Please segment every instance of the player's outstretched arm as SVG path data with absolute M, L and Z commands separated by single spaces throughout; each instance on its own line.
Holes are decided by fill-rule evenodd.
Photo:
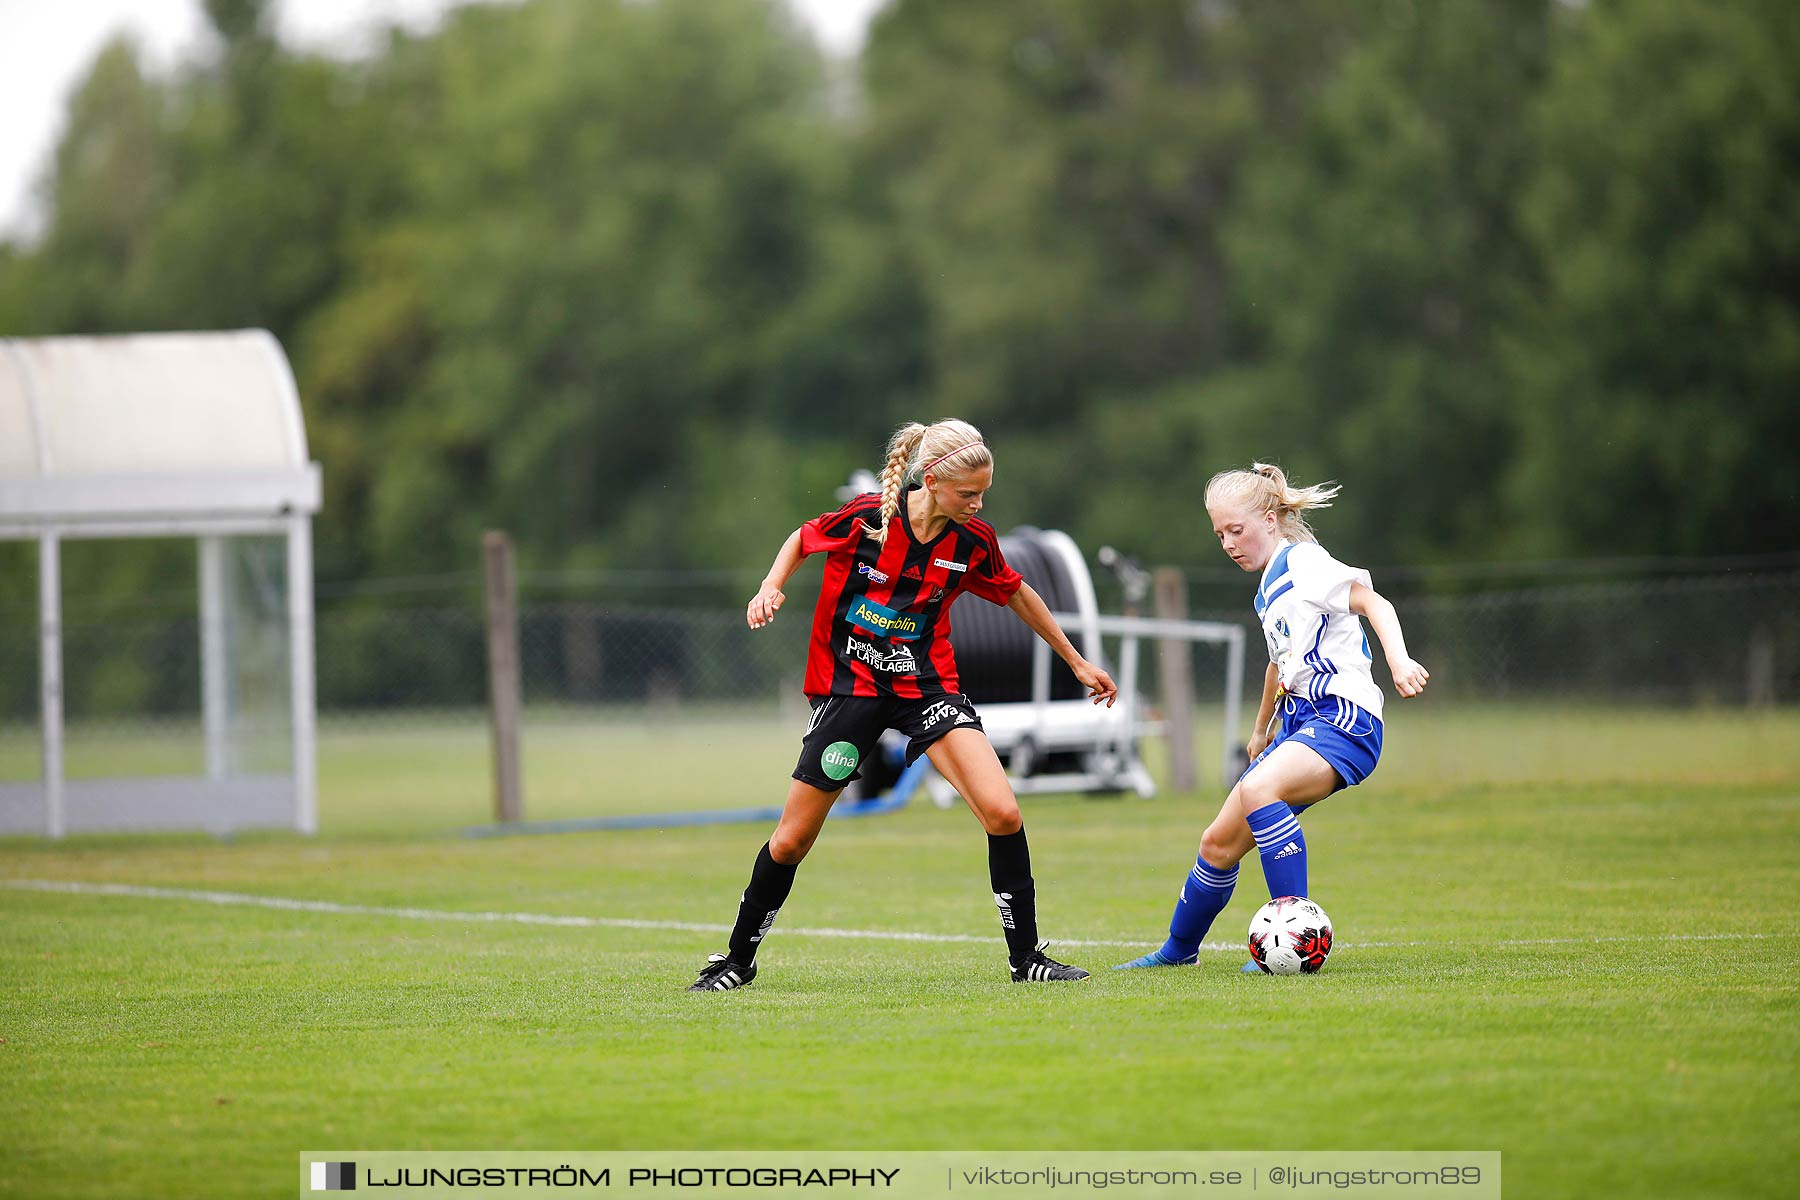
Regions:
M 1369 620 L 1384 651 L 1396 689 L 1402 697 L 1416 696 L 1423 691 L 1429 679 L 1429 672 L 1408 655 L 1401 627 L 1393 605 L 1372 588 L 1358 582 L 1351 585 L 1349 610 Z
M 1029 584 L 1023 583 L 1007 604 L 1039 637 L 1047 642 L 1069 666 L 1079 682 L 1087 689 L 1094 704 L 1104 703 L 1110 708 L 1117 699 L 1117 687 L 1108 673 L 1088 662 L 1075 648 L 1054 619 L 1047 606 Z
M 785 601 L 784 587 L 805 556 L 801 548 L 802 532 L 797 528 L 785 541 L 755 596 L 749 602 L 747 609 L 747 623 L 751 629 L 759 629 L 769 624 Z

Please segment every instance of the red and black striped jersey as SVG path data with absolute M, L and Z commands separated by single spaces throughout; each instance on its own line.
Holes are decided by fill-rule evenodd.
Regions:
M 801 528 L 801 552 L 827 554 L 821 591 L 814 615 L 804 687 L 806 695 L 927 697 L 960 692 L 951 640 L 950 606 L 965 591 L 1004 606 L 1024 582 L 1005 562 L 994 527 L 978 518 L 961 525 L 951 522 L 931 542 L 918 542 L 909 527 L 904 496 L 884 545 L 863 531 L 878 525 L 879 494 L 861 494 L 840 509 L 807 521 Z

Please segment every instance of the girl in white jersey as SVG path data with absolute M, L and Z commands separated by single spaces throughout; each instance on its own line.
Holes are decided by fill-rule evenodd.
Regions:
M 1164 946 L 1118 969 L 1182 965 L 1195 962 L 1200 941 L 1231 897 L 1242 858 L 1258 849 L 1271 897 L 1307 895 L 1307 850 L 1297 817 L 1298 811 L 1366 778 L 1377 765 L 1382 745 L 1382 693 L 1372 679 L 1370 648 L 1359 618 L 1367 618 L 1384 650 L 1396 690 L 1405 698 L 1420 694 L 1430 676 L 1408 653 L 1394 607 L 1372 588 L 1368 572 L 1337 561 L 1320 546 L 1302 515 L 1306 509 L 1328 506 L 1336 486 L 1291 487 L 1279 467 L 1258 463 L 1248 471 L 1225 471 L 1209 480 L 1204 500 L 1216 535 L 1231 560 L 1260 578 L 1255 603 L 1270 657 L 1254 733 L 1247 747 L 1251 762 L 1202 836 L 1197 863 L 1186 880 Z

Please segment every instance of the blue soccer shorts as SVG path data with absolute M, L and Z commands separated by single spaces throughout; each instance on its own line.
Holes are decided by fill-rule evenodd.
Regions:
M 1289 740 L 1297 739 L 1318 753 L 1339 776 L 1339 788 L 1356 785 L 1368 777 L 1378 764 L 1383 744 L 1383 723 L 1366 710 L 1340 697 L 1329 695 L 1316 702 L 1290 694 L 1281 701 L 1280 728 L 1272 743 L 1244 770 L 1245 777 L 1265 760 L 1276 747 Z

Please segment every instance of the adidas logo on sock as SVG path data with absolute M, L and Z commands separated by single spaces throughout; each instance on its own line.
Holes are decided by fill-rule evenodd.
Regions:
M 1301 848 L 1297 843 L 1290 841 L 1272 857 L 1277 860 L 1301 853 Z
M 999 913 L 1002 926 L 1006 929 L 1016 929 L 1014 914 L 1011 904 L 1012 897 L 1011 893 L 995 893 L 994 897 Z

